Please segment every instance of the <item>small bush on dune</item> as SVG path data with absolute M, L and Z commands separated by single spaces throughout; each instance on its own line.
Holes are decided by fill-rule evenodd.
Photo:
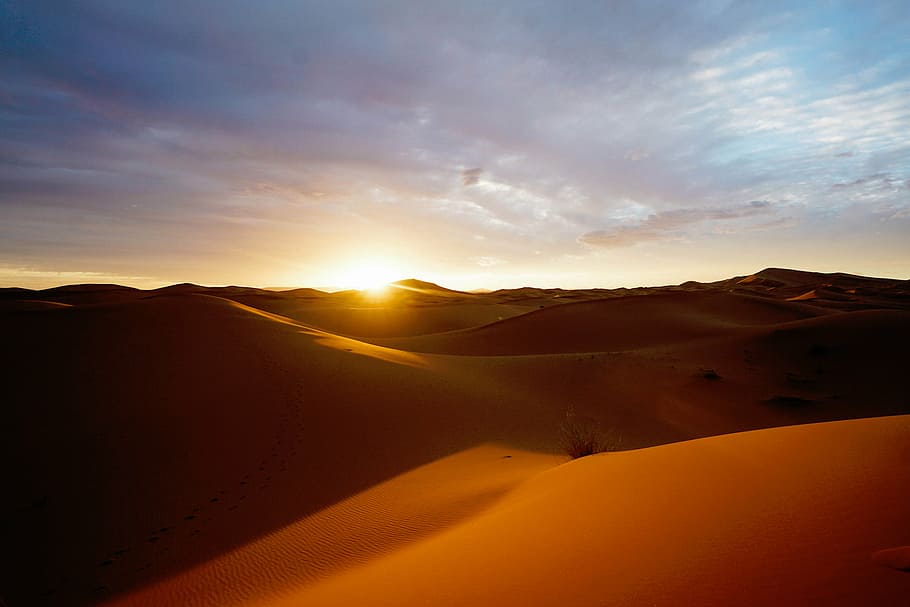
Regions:
M 613 431 L 603 432 L 596 421 L 589 418 L 580 417 L 570 408 L 567 412 L 561 430 L 562 446 L 567 455 L 574 459 L 598 453 L 618 450 L 621 444 L 621 437 Z
M 563 426 L 562 433 L 563 447 L 566 453 L 573 459 L 575 459 L 604 451 L 598 435 L 592 428 L 579 425 L 579 424 L 566 422 Z

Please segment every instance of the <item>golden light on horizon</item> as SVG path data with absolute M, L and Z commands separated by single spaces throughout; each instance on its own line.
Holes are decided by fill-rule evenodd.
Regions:
M 340 289 L 354 289 L 368 292 L 372 294 L 382 294 L 391 282 L 405 278 L 404 272 L 399 264 L 387 259 L 374 258 L 363 260 L 355 261 L 344 267 L 333 277 L 333 281 Z

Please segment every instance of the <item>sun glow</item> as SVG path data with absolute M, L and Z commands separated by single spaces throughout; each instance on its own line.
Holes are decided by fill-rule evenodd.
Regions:
M 352 263 L 339 272 L 335 281 L 339 288 L 346 289 L 353 289 L 369 291 L 374 293 L 383 291 L 389 283 L 405 277 L 399 266 L 386 260 L 371 259 Z

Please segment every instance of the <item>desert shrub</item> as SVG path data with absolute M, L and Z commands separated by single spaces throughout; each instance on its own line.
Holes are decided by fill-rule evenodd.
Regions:
M 603 431 L 595 420 L 577 416 L 571 408 L 567 411 L 561 430 L 562 449 L 573 459 L 603 452 L 619 450 L 621 443 L 621 436 L 615 431 Z

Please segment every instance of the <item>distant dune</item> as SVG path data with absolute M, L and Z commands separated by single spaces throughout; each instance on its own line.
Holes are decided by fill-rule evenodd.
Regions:
M 111 285 L 78 285 L 45 290 L 0 289 L 0 327 L 5 338 L 0 453 L 4 483 L 0 600 L 9 605 L 369 605 L 748 604 L 903 605 L 910 593 L 907 573 L 910 409 L 904 377 L 910 333 L 910 289 L 907 281 L 772 269 L 723 281 L 617 290 L 518 289 L 468 294 L 414 279 L 395 283 L 382 298 L 370 293 L 180 285 L 149 291 Z M 626 450 L 567 463 L 561 430 L 568 418 L 612 438 L 612 447 Z
M 696 291 L 692 292 L 665 292 L 570 303 L 533 312 L 481 327 L 443 335 L 424 336 L 406 340 L 382 342 L 409 350 L 454 354 L 495 355 L 629 350 L 644 347 L 682 342 L 720 335 L 736 327 L 780 323 L 812 317 L 827 313 L 821 309 L 782 304 L 777 301 L 733 294 Z

